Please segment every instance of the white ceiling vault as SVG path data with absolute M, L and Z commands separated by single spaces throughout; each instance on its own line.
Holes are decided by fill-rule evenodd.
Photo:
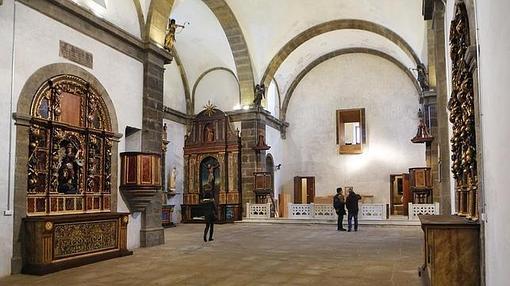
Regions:
M 422 18 L 422 0 L 220 0 L 226 3 L 234 15 L 244 38 L 239 44 L 228 38 L 228 32 L 222 29 L 224 19 L 202 0 L 104 0 L 107 9 L 101 16 L 138 37 L 143 38 L 143 32 L 138 24 L 141 15 L 146 22 L 152 6 L 159 7 L 150 2 L 158 1 L 158 6 L 166 1 L 172 8 L 169 17 L 176 19 L 179 24 L 190 22 L 183 31 L 176 35 L 175 47 L 181 61 L 188 82 L 187 86 L 195 86 L 203 73 L 211 69 L 219 68 L 231 70 L 239 78 L 238 72 L 241 61 L 236 60 L 232 45 L 246 45 L 251 65 L 253 82 L 260 82 L 273 59 L 290 40 L 313 27 L 327 22 L 345 19 L 366 21 L 393 33 L 402 40 L 415 56 L 414 60 L 402 47 L 380 33 L 354 28 L 318 32 L 307 36 L 305 41 L 292 49 L 276 67 L 273 78 L 278 83 L 280 95 L 284 96 L 297 75 L 317 58 L 338 50 L 352 48 L 363 48 L 380 51 L 392 57 L 409 69 L 416 67 L 416 59 L 427 64 L 426 22 Z M 178 70 L 174 68 L 165 76 L 179 78 Z M 81 3 L 98 1 L 88 0 L 72 0 Z M 227 96 L 239 96 L 235 94 Z

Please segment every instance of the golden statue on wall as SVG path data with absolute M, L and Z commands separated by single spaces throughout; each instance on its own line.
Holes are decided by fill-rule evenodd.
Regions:
M 170 19 L 169 23 L 168 24 L 167 32 L 165 38 L 164 48 L 168 51 L 171 52 L 174 46 L 175 42 L 175 35 L 177 31 L 178 28 L 185 28 L 185 24 L 183 25 L 176 24 L 176 23 L 175 19 Z

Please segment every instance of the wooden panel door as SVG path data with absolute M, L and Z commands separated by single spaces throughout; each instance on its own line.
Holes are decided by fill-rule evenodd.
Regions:
M 402 189 L 403 187 L 403 203 L 404 215 L 408 216 L 408 204 L 411 200 L 410 186 L 409 181 L 409 174 L 403 174 Z
M 313 177 L 308 177 L 307 180 L 307 195 L 306 202 L 307 204 L 314 203 L 315 193 L 315 178 Z
M 302 177 L 297 176 L 295 177 L 294 178 L 294 201 L 292 201 L 296 204 L 298 204 L 302 202 L 302 181 Z

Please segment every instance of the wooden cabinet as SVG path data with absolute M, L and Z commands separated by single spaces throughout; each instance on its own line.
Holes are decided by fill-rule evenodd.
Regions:
M 305 177 L 296 176 L 294 179 L 294 203 L 299 204 L 308 204 L 314 202 L 315 194 L 315 177 Z
M 127 248 L 127 225 L 129 220 L 128 213 L 96 213 L 94 214 L 60 215 L 30 217 L 24 218 L 25 234 L 23 244 L 25 252 L 23 273 L 40 275 L 99 261 L 133 254 Z
M 454 286 L 480 285 L 480 225 L 477 223 L 458 216 L 446 215 L 437 216 L 427 215 L 419 216 L 424 234 L 424 251 L 425 255 L 424 263 L 419 272 L 424 285 L 439 286 L 445 285 Z

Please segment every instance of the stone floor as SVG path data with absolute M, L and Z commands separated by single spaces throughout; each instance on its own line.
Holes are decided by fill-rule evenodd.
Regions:
M 166 230 L 166 244 L 161 246 L 135 250 L 134 255 L 67 270 L 43 276 L 15 275 L 0 280 L 0 285 L 73 285 L 213 285 L 357 285 L 420 285 L 416 270 L 422 262 L 422 233 L 418 226 L 401 227 L 389 226 L 364 226 L 357 232 L 337 232 L 332 225 L 231 224 L 216 226 L 215 242 L 203 243 L 201 234 L 203 225 L 182 225 Z

